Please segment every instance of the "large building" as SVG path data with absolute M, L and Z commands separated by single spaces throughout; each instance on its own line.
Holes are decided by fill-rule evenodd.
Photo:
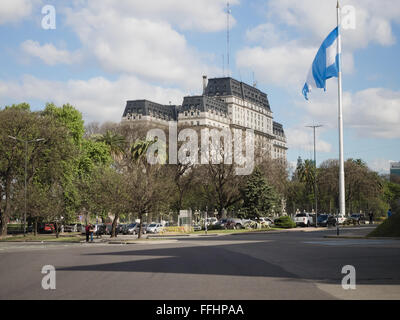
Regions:
M 390 177 L 391 181 L 394 181 L 400 179 L 400 162 L 393 162 L 391 163 L 390 164 Z
M 169 121 L 177 121 L 178 125 L 205 126 L 218 128 L 253 129 L 255 134 L 255 142 L 264 155 L 286 162 L 287 141 L 282 124 L 274 121 L 267 95 L 258 89 L 254 87 L 229 77 L 208 79 L 204 75 L 203 80 L 203 95 L 183 97 L 182 106 L 164 105 L 145 100 L 138 100 L 128 101 L 122 118 L 122 122 L 131 121 L 147 121 L 167 125 Z

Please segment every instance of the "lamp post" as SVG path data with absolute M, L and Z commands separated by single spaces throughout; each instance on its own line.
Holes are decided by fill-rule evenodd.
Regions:
M 11 136 L 7 136 L 10 138 L 16 141 L 22 142 L 24 143 L 25 151 L 25 164 L 24 183 L 24 208 L 25 206 L 24 215 L 24 238 L 26 235 L 26 224 L 27 204 L 27 151 L 28 143 L 44 141 L 45 139 L 42 138 L 30 140 L 25 140 Z
M 316 181 L 317 177 L 317 172 L 316 153 L 316 142 L 315 138 L 316 134 L 315 135 L 316 128 L 319 128 L 323 126 L 321 125 L 314 125 L 310 126 L 305 126 L 313 129 L 314 145 L 314 167 L 315 171 L 314 176 L 314 189 L 315 209 L 315 226 L 317 229 L 318 225 L 318 220 L 317 222 L 318 216 L 318 202 L 317 195 L 318 197 L 317 190 L 317 185 Z

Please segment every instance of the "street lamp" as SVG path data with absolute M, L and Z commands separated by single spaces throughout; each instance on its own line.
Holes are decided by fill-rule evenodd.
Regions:
M 24 238 L 26 235 L 26 223 L 27 203 L 27 149 L 28 143 L 44 141 L 45 139 L 42 138 L 30 140 L 25 140 L 11 136 L 7 136 L 10 138 L 16 141 L 23 142 L 25 147 L 25 163 L 24 186 L 24 204 L 25 208 L 24 215 Z
M 315 132 L 316 128 L 319 128 L 323 126 L 324 125 L 314 125 L 310 126 L 305 126 L 313 129 L 314 145 L 314 167 L 315 171 L 314 176 L 314 189 L 315 209 L 315 226 L 317 229 L 318 225 L 318 220 L 317 222 L 318 216 L 318 202 L 317 195 L 318 197 L 317 190 L 317 182 L 316 184 L 317 176 L 317 172 L 316 153 L 316 143 L 315 136 L 316 136 Z

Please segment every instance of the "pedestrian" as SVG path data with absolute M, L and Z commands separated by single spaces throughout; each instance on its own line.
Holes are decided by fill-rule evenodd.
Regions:
M 87 224 L 85 228 L 86 238 L 86 242 L 89 242 L 90 228 L 90 224 Z
M 372 211 L 370 211 L 369 216 L 369 224 L 373 224 L 373 215 Z
M 392 215 L 392 212 L 390 207 L 387 213 L 389 219 Z
M 90 225 L 90 229 L 89 230 L 90 234 L 91 242 L 93 242 L 93 235 L 95 227 L 92 225 Z

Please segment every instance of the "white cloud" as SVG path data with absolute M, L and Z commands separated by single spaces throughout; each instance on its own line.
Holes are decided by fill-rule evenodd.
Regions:
M 65 9 L 68 24 L 77 34 L 83 46 L 82 50 L 95 58 L 104 70 L 113 73 L 129 74 L 140 77 L 149 81 L 157 81 L 163 84 L 173 85 L 179 85 L 186 88 L 200 86 L 202 74 L 212 75 L 220 72 L 217 68 L 210 66 L 209 59 L 187 44 L 185 37 L 174 29 L 172 24 L 168 20 L 168 13 L 166 19 L 162 18 L 162 14 L 166 9 L 171 10 L 182 5 L 174 18 L 186 25 L 186 22 L 177 19 L 184 12 L 188 14 L 192 13 L 191 19 L 196 22 L 199 16 L 192 12 L 196 8 L 200 10 L 197 4 L 186 2 L 184 6 L 182 1 L 165 1 L 172 5 L 168 8 L 164 2 L 151 2 L 155 7 L 151 13 L 150 4 L 134 1 L 117 1 L 106 0 L 85 3 L 87 7 L 78 6 L 73 9 Z M 217 10 L 216 6 L 211 4 L 207 10 Z
M 170 100 L 174 104 L 181 104 L 185 93 L 177 89 L 166 88 L 150 85 L 133 76 L 121 76 L 117 81 L 110 81 L 102 77 L 98 77 L 87 80 L 71 80 L 64 82 L 43 80 L 26 74 L 20 81 L 13 82 L 9 82 L 0 81 L 0 103 L 3 105 L 11 99 L 19 98 L 15 103 L 22 101 L 37 100 L 45 102 L 53 102 L 59 105 L 70 103 L 83 113 L 85 121 L 120 121 L 126 104 L 126 100 L 139 98 L 148 99 L 163 104 L 168 104 Z
M 382 174 L 389 174 L 390 170 L 390 163 L 396 161 L 384 159 L 382 158 L 378 158 L 380 159 L 375 159 L 371 161 L 368 162 L 368 167 L 372 170 Z
M 275 26 L 274 24 L 270 23 L 264 23 L 266 24 L 261 24 L 251 29 L 246 30 L 246 39 L 250 42 L 260 44 L 264 47 L 271 47 L 278 44 L 287 39 L 287 35 L 280 29 Z
M 251 70 L 255 70 L 255 76 L 264 83 L 271 84 L 286 88 L 292 90 L 296 88 L 299 92 L 305 82 L 307 74 L 317 50 L 315 47 L 304 47 L 299 45 L 295 40 L 282 45 L 266 48 L 260 46 L 252 47 L 247 47 L 239 51 L 236 56 L 236 62 L 239 68 L 247 68 Z M 344 54 L 342 59 L 343 73 L 352 73 L 354 70 L 354 63 L 352 55 L 348 54 Z
M 313 143 L 313 134 L 312 129 L 306 128 L 287 128 L 285 130 L 288 142 L 289 149 L 299 149 L 307 151 L 313 151 L 314 146 Z M 324 152 L 328 153 L 332 151 L 332 145 L 329 143 L 321 139 L 318 132 L 316 132 L 316 152 Z
M 360 137 L 365 137 L 385 138 L 389 139 L 394 138 L 400 138 L 400 100 L 400 91 L 394 91 L 382 88 L 370 88 L 353 93 L 347 92 L 343 92 L 343 118 L 345 127 L 354 129 Z M 332 82 L 326 93 L 321 90 L 311 92 L 311 102 L 303 101 L 294 103 L 299 108 L 306 111 L 304 115 L 304 121 L 318 121 L 331 128 L 337 128 L 337 87 L 336 82 Z
M 79 51 L 71 52 L 67 50 L 58 49 L 52 44 L 48 44 L 40 45 L 39 42 L 31 40 L 25 40 L 21 45 L 22 51 L 30 56 L 35 57 L 41 59 L 45 63 L 52 66 L 60 63 L 69 64 L 77 63 L 82 59 L 82 55 Z
M 194 30 L 204 32 L 214 32 L 226 29 L 226 0 L 203 0 L 199 1 L 177 0 L 150 0 L 146 1 L 140 0 L 91 0 L 83 2 L 79 0 L 75 2 L 75 8 L 87 10 L 96 15 L 112 10 L 123 18 L 133 17 L 137 19 L 143 19 L 158 22 L 165 22 L 171 25 L 176 26 L 182 30 Z M 239 0 L 230 0 L 230 6 L 238 5 Z M 236 22 L 233 14 L 230 20 L 232 27 Z
M 284 87 L 290 85 L 300 85 L 301 82 L 305 83 L 305 76 L 309 67 L 308 65 L 312 59 L 313 54 L 315 54 L 315 49 L 311 48 L 304 48 L 298 47 L 294 42 L 285 46 L 281 46 L 269 48 L 265 48 L 257 46 L 252 48 L 248 47 L 239 51 L 236 56 L 236 62 L 239 68 L 248 68 L 251 70 L 255 70 L 255 76 L 261 81 L 268 84 L 273 84 Z
M 359 131 L 361 135 L 366 135 L 381 138 L 400 138 L 400 92 L 381 88 L 372 88 L 360 91 L 353 95 L 349 105 L 347 107 L 347 113 L 351 121 L 351 125 Z
M 398 0 L 382 0 L 378 1 L 370 0 L 357 1 L 353 0 L 342 0 L 340 6 L 351 5 L 355 8 L 356 18 L 356 30 L 343 30 L 343 45 L 350 50 L 366 47 L 369 43 L 373 42 L 383 45 L 392 45 L 395 39 L 392 32 L 391 23 L 400 21 L 400 8 L 398 5 Z M 336 25 L 336 2 L 332 1 L 326 1 L 304 0 L 300 2 L 296 0 L 281 0 L 268 2 L 268 17 L 278 23 L 283 23 L 295 28 L 309 33 L 312 37 L 311 41 L 318 41 L 327 35 Z
M 27 17 L 31 14 L 34 3 L 39 1 L 23 0 L 2 0 L 0 3 L 0 24 L 10 23 L 14 23 L 19 21 Z
M 336 3 L 325 1 L 306 0 L 302 1 L 292 0 L 282 0 L 280 1 L 269 1 L 267 5 L 267 21 L 247 31 L 246 38 L 253 46 L 248 46 L 238 51 L 236 62 L 238 67 L 257 71 L 256 78 L 266 84 L 272 84 L 289 89 L 302 87 L 314 57 L 323 40 L 336 25 Z M 370 0 L 358 1 L 347 0 L 341 2 L 342 6 L 347 5 L 354 5 L 356 14 L 356 30 L 342 30 L 343 54 L 342 61 L 343 73 L 349 74 L 354 72 L 354 59 L 353 54 L 356 49 L 367 47 L 371 42 L 386 46 L 392 45 L 395 41 L 391 24 L 400 22 L 400 8 L 397 4 L 398 0 L 383 0 L 378 2 Z M 294 36 L 298 33 L 302 36 Z

